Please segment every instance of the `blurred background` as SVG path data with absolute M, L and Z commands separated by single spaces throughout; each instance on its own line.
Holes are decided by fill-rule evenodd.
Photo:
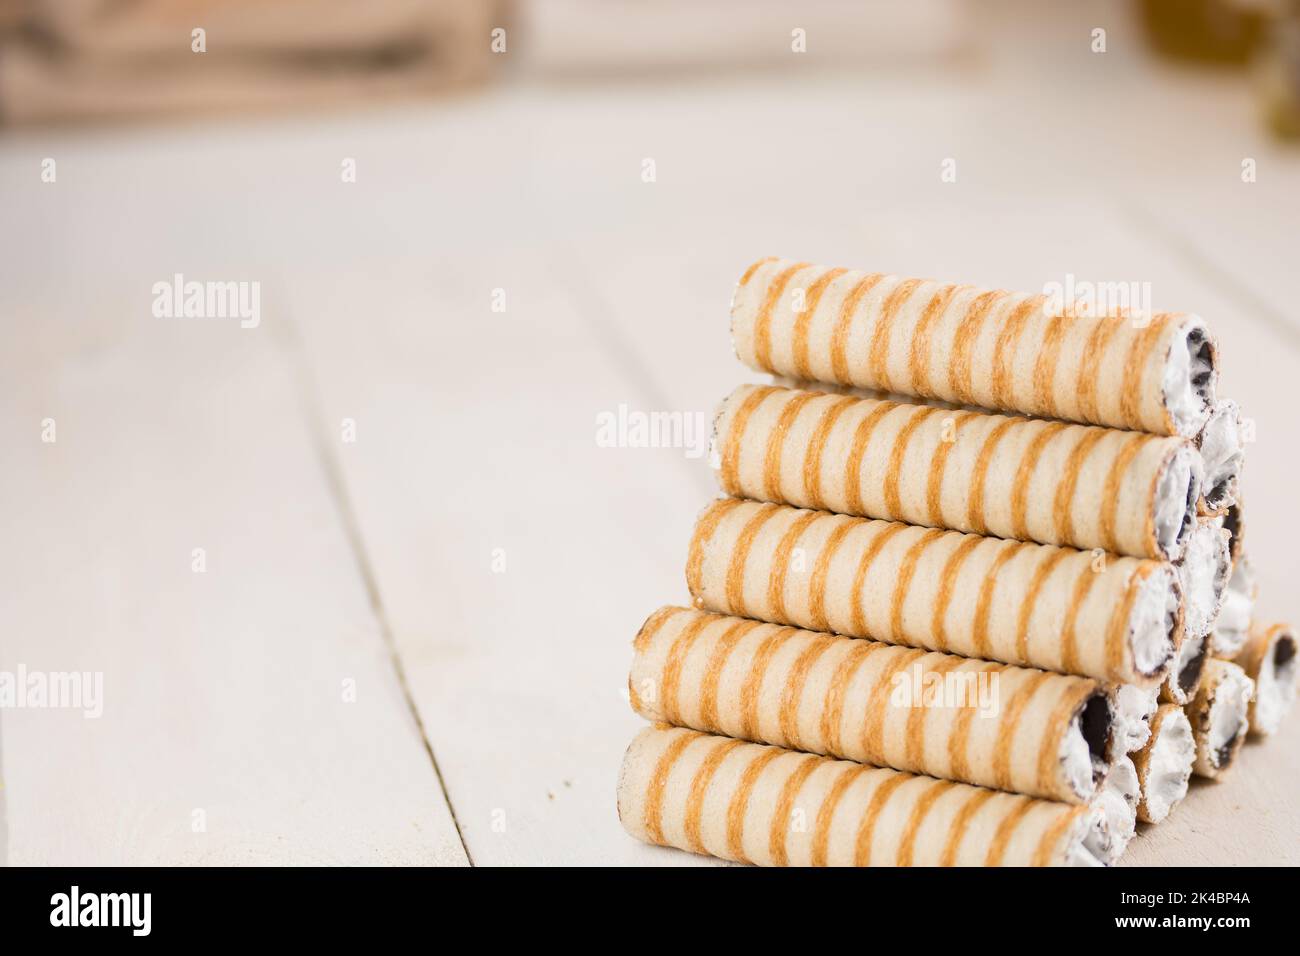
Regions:
M 1266 617 L 1292 616 L 1297 428 L 1289 387 L 1300 375 L 1300 322 L 1293 293 L 1300 184 L 1300 4 L 1286 0 L 1114 0 L 1110 2 L 667 0 L 368 0 L 0 0 L 0 539 L 0 667 L 103 674 L 103 716 L 53 708 L 0 710 L 0 860 L 16 863 L 703 863 L 636 844 L 620 831 L 612 801 L 618 761 L 638 725 L 624 697 L 632 635 L 659 604 L 686 601 L 682 575 L 689 529 L 715 484 L 694 448 L 598 444 L 602 415 L 671 412 L 703 418 L 747 373 L 732 356 L 726 325 L 730 288 L 747 264 L 763 254 L 1025 290 L 1075 280 L 1148 283 L 1155 309 L 1199 311 L 1220 337 L 1224 384 L 1256 426 L 1245 474 L 1246 530 Z M 1247 771 L 1202 792 L 1129 851 L 1132 863 L 1297 862 L 1297 748 L 1285 736 L 1246 753 Z M 186 315 L 179 291 L 190 281 L 235 289 L 225 308 Z M 1212 823 L 1232 813 L 1259 824 L 1244 831 Z

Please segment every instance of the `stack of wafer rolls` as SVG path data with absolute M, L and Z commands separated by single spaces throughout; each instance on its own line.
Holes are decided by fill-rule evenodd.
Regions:
M 1206 325 L 1193 314 L 1090 315 L 1036 296 L 767 258 L 745 269 L 731 303 L 732 335 L 737 357 L 772 381 L 733 388 L 717 409 L 710 461 L 724 496 L 702 509 L 684 553 L 689 606 L 669 604 L 650 614 L 634 638 L 628 690 L 633 710 L 652 723 L 627 750 L 618 784 L 618 814 L 630 835 L 649 843 L 761 865 L 1104 865 L 1115 861 L 1142 825 L 1159 824 L 1185 799 L 1192 774 L 1218 779 L 1236 765 L 1244 739 L 1277 733 L 1295 695 L 1297 639 L 1291 627 L 1253 622 L 1256 584 L 1244 548 L 1240 478 L 1250 426 L 1235 402 L 1217 395 L 1219 351 Z

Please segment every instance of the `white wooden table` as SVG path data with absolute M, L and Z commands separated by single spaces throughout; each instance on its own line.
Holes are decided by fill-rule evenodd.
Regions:
M 1088 53 L 1086 17 L 1072 34 L 1002 40 L 1016 55 L 910 75 L 794 73 L 588 87 L 521 83 L 458 100 L 345 115 L 95 132 L 31 131 L 0 138 L 0 229 L 3 235 L 0 515 L 0 667 L 103 672 L 103 717 L 47 708 L 0 711 L 0 858 L 14 864 L 204 863 L 687 864 L 703 860 L 633 843 L 616 822 L 613 790 L 621 753 L 640 723 L 625 705 L 630 641 L 643 617 L 661 603 L 686 600 L 682 572 L 689 526 L 714 491 L 706 463 L 673 449 L 597 448 L 596 415 L 616 409 L 706 411 L 747 373 L 730 355 L 726 310 L 731 284 L 747 262 L 765 253 L 1026 289 L 1065 278 L 1150 281 L 1156 307 L 1200 311 L 1221 336 L 1224 387 L 1258 423 L 1247 472 L 1249 538 L 1268 616 L 1296 616 L 1293 593 L 1300 319 L 1291 305 L 1300 204 L 1300 159 L 1261 137 L 1246 88 L 1144 66 L 1125 22 L 1111 24 L 1109 54 Z M 1169 822 L 1139 837 L 1127 863 L 1299 863 L 1300 717 L 1284 736 L 1249 748 L 1226 783 L 1198 786 Z M 193 279 L 260 281 L 262 323 L 154 318 L 151 285 L 179 272 Z M 57 182 L 41 183 L 42 158 L 56 158 Z M 1258 181 L 1241 182 L 1242 158 L 1257 160 Z M 943 159 L 957 160 L 957 182 L 940 182 Z M 357 182 L 341 182 L 341 162 L 356 158 Z M 45 418 L 56 420 L 57 442 L 41 441 Z

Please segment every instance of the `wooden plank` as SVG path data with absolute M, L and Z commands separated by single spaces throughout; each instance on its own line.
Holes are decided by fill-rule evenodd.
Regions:
M 427 754 L 400 687 L 307 430 L 299 395 L 267 327 L 242 331 L 235 320 L 163 320 L 150 316 L 150 283 L 169 267 L 143 256 L 126 280 L 78 288 L 44 275 L 38 300 L 22 301 L 0 288 L 0 312 L 33 320 L 11 327 L 0 370 L 7 385 L 0 407 L 0 430 L 8 452 L 0 492 L 6 503 L 0 571 L 5 580 L 0 670 L 102 673 L 102 717 L 70 709 L 7 709 L 0 713 L 9 862 L 16 864 L 458 864 L 466 858 Z M 55 443 L 42 442 L 42 420 L 55 420 Z M 195 573 L 196 548 L 203 549 L 204 572 Z

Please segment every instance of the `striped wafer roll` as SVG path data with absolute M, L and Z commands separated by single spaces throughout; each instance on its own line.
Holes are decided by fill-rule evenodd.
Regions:
M 1113 683 L 1153 684 L 1162 680 L 1181 638 L 1181 587 L 1172 564 L 857 518 L 731 498 L 714 501 L 698 519 L 689 552 L 686 583 L 697 607 L 727 614 L 1097 678 Z
M 1200 494 L 1201 456 L 1187 440 L 1081 425 L 765 386 L 743 385 L 725 399 L 716 417 L 714 462 L 722 489 L 732 495 L 922 525 L 1154 558 L 1178 559 L 1195 524 L 1196 502 Z
M 1258 588 L 1252 566 L 1248 556 L 1242 552 L 1233 564 L 1221 608 L 1209 639 L 1213 656 L 1232 660 L 1241 651 L 1249 636 L 1254 609 L 1258 594 Z
M 1102 815 L 1092 808 L 1052 802 L 711 735 L 660 724 L 641 731 L 624 756 L 618 787 L 618 812 L 624 828 L 636 839 L 735 861 L 772 866 L 998 866 L 1101 865 L 1093 850 L 1105 831 Z
M 1235 503 L 1241 469 L 1244 462 L 1244 440 L 1240 410 L 1235 402 L 1225 399 L 1218 402 L 1207 422 L 1194 441 L 1202 456 L 1203 470 L 1202 494 L 1198 502 L 1198 513 L 1202 515 L 1223 515 L 1229 506 Z
M 1108 691 L 1093 680 L 815 632 L 677 607 L 664 607 L 652 614 L 637 636 L 629 683 L 633 708 L 642 716 L 704 731 L 1070 803 L 1086 803 L 1093 799 L 1110 761 L 1113 723 Z
M 1168 673 L 1161 684 L 1159 698 L 1162 702 L 1183 705 L 1190 703 L 1196 696 L 1204 676 L 1204 667 L 1210 651 L 1210 636 L 1185 630 Z
M 1212 658 L 1206 661 L 1204 678 L 1196 697 L 1185 709 L 1191 725 L 1196 746 L 1196 758 L 1193 771 L 1196 775 L 1209 778 L 1219 778 L 1230 769 L 1246 738 L 1249 727 L 1249 706 L 1254 696 L 1254 684 L 1243 668 L 1233 663 Z
M 1194 315 L 1162 313 L 1143 323 L 1122 316 L 1098 317 L 1053 314 L 1046 296 L 983 290 L 932 281 L 825 267 L 775 258 L 757 261 L 743 274 L 732 298 L 732 340 L 739 359 L 754 369 L 805 380 L 810 379 L 1166 435 L 1195 436 L 1204 425 L 1216 400 L 1216 348 L 1204 324 Z
M 1140 796 L 1137 812 L 1138 818 L 1147 823 L 1161 823 L 1186 795 L 1196 753 L 1196 748 L 1191 726 L 1182 708 L 1175 704 L 1165 704 L 1159 707 L 1151 719 L 1151 735 L 1147 744 L 1132 757 L 1139 778 Z
M 1178 572 L 1181 578 L 1185 605 L 1185 630 L 1189 635 L 1203 636 L 1211 633 L 1221 610 L 1232 571 L 1232 561 L 1230 553 L 1230 533 L 1223 528 L 1221 518 L 1203 517 L 1197 519 L 1182 558 L 1178 563 Z
M 1235 661 L 1255 683 L 1255 695 L 1249 706 L 1249 722 L 1251 731 L 1261 736 L 1275 733 L 1295 700 L 1297 677 L 1297 642 L 1294 629 L 1283 623 L 1266 624 L 1256 623 L 1251 627 L 1249 639 Z

